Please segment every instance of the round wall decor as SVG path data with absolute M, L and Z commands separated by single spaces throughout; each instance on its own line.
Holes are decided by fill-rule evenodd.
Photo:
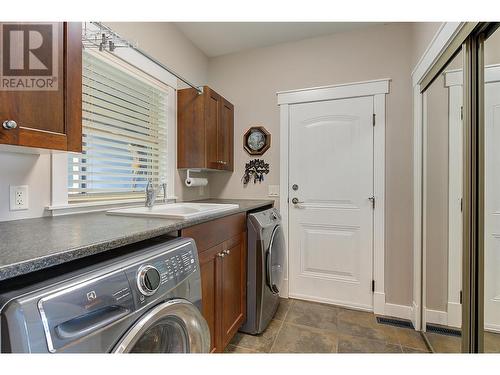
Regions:
M 249 129 L 244 135 L 243 140 L 243 145 L 245 150 L 251 155 L 262 155 L 270 148 L 271 142 L 271 134 L 262 126 L 254 126 Z

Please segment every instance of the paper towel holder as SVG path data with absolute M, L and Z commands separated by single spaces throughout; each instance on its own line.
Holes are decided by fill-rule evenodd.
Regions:
M 187 169 L 187 177 L 185 178 L 189 179 L 191 178 L 190 175 L 190 173 L 195 173 L 193 172 L 199 173 L 203 171 L 200 169 Z
M 205 186 L 208 184 L 208 180 L 205 178 L 197 178 L 191 177 L 191 173 L 196 172 L 202 172 L 202 170 L 200 169 L 187 169 L 187 177 L 185 181 L 185 185 L 188 187 L 200 187 Z

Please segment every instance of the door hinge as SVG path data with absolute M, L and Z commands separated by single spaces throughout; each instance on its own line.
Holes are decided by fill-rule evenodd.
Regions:
M 374 196 L 370 196 L 372 197 L 368 198 L 371 202 L 372 206 L 372 209 L 375 209 L 375 198 Z
M 462 304 L 463 294 L 461 289 L 459 297 L 460 304 Z
M 372 280 L 372 291 L 374 294 L 375 290 L 375 280 Z
M 374 113 L 372 117 L 372 123 L 374 127 L 376 123 L 376 114 Z

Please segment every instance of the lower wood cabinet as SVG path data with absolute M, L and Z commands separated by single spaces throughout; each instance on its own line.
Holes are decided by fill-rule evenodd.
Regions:
M 222 255 L 218 255 L 220 267 L 221 290 L 219 310 L 220 314 L 221 336 L 222 347 L 225 348 L 243 323 L 246 317 L 246 249 L 245 232 L 230 240 L 224 242 Z
M 206 320 L 210 329 L 211 337 L 211 352 L 222 352 L 244 321 L 246 316 L 246 214 L 236 214 L 182 230 L 182 236 L 194 238 L 198 248 L 202 282 L 202 313 Z

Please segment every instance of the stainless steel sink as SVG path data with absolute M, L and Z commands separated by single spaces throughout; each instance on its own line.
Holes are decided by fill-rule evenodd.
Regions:
M 168 219 L 190 219 L 204 216 L 236 209 L 240 206 L 236 204 L 195 203 L 172 203 L 170 204 L 155 205 L 152 207 L 137 207 L 120 209 L 107 211 L 107 214 L 112 215 L 139 217 L 170 218 Z

